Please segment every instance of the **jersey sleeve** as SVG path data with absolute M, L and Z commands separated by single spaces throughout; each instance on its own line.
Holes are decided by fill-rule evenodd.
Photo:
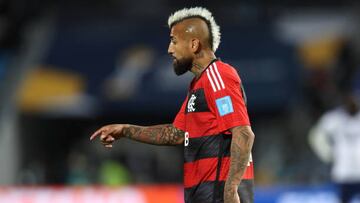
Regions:
M 207 88 L 209 104 L 218 121 L 218 130 L 222 132 L 230 129 L 237 126 L 245 126 L 250 125 L 245 99 L 245 94 L 243 91 L 240 78 L 235 69 L 228 67 L 226 71 L 222 69 L 223 70 L 218 69 L 215 64 L 214 66 L 210 67 L 206 72 L 208 80 L 208 84 Z
M 312 126 L 312 131 L 316 132 L 316 134 L 322 134 L 328 140 L 333 140 L 334 133 L 339 125 L 341 125 L 338 118 L 337 117 L 338 110 L 334 111 L 333 111 L 325 113 L 319 120 L 313 128 Z
M 181 107 L 174 120 L 173 125 L 177 128 L 183 131 L 185 131 L 185 110 L 187 98 L 186 98 Z
M 309 134 L 308 140 L 310 145 L 314 151 L 317 156 L 324 162 L 326 163 L 330 163 L 332 161 L 333 157 L 332 153 L 333 151 L 333 147 L 331 143 L 332 137 L 332 132 L 334 132 L 334 126 L 336 129 L 337 123 L 330 117 L 326 113 L 318 122 L 315 126 L 310 129 Z

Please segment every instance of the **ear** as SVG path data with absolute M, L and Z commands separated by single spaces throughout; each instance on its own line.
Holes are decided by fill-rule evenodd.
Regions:
M 191 40 L 191 49 L 193 53 L 197 53 L 199 52 L 201 47 L 200 40 L 199 40 L 195 38 Z

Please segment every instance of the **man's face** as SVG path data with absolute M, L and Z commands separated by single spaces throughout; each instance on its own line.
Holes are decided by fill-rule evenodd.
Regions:
M 185 39 L 183 28 L 182 29 L 181 23 L 178 23 L 171 28 L 170 39 L 170 43 L 168 48 L 168 52 L 173 58 L 173 63 L 174 71 L 177 75 L 181 75 L 185 73 L 189 70 L 191 69 L 192 65 L 193 58 L 191 54 L 190 47 L 190 45 L 187 39 Z

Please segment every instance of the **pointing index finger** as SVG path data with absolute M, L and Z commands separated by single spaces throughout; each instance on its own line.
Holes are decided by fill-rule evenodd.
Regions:
M 91 135 L 90 140 L 92 140 L 96 137 L 100 135 L 101 135 L 102 131 L 102 129 L 97 130 L 95 133 L 94 133 Z

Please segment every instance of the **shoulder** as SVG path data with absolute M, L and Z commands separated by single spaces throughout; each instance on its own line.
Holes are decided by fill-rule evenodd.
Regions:
M 328 111 L 323 114 L 322 119 L 326 119 L 326 120 L 339 118 L 340 117 L 344 114 L 344 109 L 342 107 L 339 107 L 332 109 Z
M 218 69 L 220 76 L 225 80 L 236 81 L 240 81 L 240 79 L 239 75 L 237 71 L 234 67 L 227 63 L 221 62 L 223 61 L 218 60 L 212 65 L 214 66 Z
M 218 60 L 210 65 L 209 66 L 206 70 L 206 78 L 207 82 L 212 89 L 216 92 L 221 90 L 226 89 L 226 86 L 238 86 L 241 82 L 240 78 L 235 68 L 228 64 Z
M 344 114 L 344 109 L 340 107 L 333 109 L 328 111 L 322 115 L 319 121 L 320 125 L 331 126 L 337 126 L 338 123 L 341 123 L 341 120 L 343 120 Z

